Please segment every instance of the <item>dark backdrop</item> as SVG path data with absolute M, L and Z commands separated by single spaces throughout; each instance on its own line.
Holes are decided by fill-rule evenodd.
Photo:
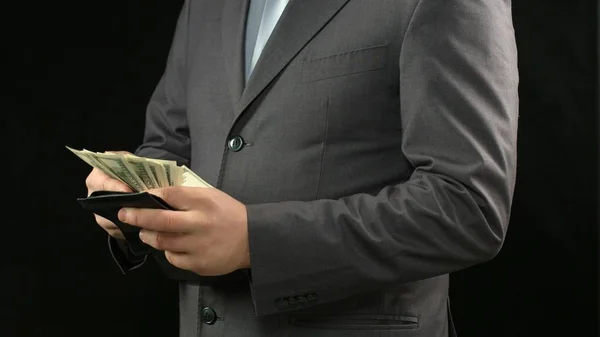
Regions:
M 0 336 L 175 336 L 177 328 L 176 284 L 164 280 L 153 263 L 124 278 L 110 258 L 106 248 L 106 237 L 90 215 L 81 210 L 74 199 L 85 195 L 86 165 L 66 150 L 65 145 L 93 150 L 134 150 L 142 138 L 144 108 L 163 68 L 181 1 L 133 0 L 99 2 L 23 2 L 3 11 L 3 56 L 10 58 L 3 66 L 9 88 L 3 95 L 4 179 L 8 182 L 2 216 L 2 266 L 0 270 Z M 460 337 L 501 336 L 597 336 L 597 296 L 597 189 L 598 65 L 596 19 L 598 11 L 596 1 L 514 0 L 514 16 L 520 56 L 521 99 L 518 178 L 509 233 L 504 248 L 494 261 L 454 274 L 451 279 L 451 297 Z

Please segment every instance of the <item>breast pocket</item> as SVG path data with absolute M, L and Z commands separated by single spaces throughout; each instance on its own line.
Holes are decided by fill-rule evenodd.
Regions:
M 386 66 L 388 45 L 380 45 L 342 53 L 310 60 L 304 62 L 302 69 L 302 78 L 303 82 L 312 82 L 332 78 L 345 76 L 382 69 Z

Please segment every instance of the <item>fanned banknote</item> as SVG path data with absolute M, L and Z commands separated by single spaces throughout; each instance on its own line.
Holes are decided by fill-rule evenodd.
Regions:
M 93 152 L 85 149 L 81 150 L 77 150 L 66 146 L 66 148 L 89 165 L 102 171 L 109 176 L 122 182 L 129 186 L 134 191 L 139 192 L 151 189 L 170 186 L 182 186 L 211 188 L 213 187 L 187 167 L 183 165 L 179 167 L 176 162 L 172 161 L 141 157 L 129 153 L 121 152 Z

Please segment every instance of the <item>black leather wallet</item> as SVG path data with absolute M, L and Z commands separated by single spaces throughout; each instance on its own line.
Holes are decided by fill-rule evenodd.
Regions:
M 129 246 L 132 253 L 136 256 L 143 256 L 155 252 L 154 248 L 142 242 L 139 238 L 140 228 L 119 221 L 118 216 L 119 209 L 126 207 L 137 208 L 146 208 L 175 210 L 163 200 L 158 197 L 146 192 L 133 193 L 129 192 L 96 191 L 86 198 L 78 198 L 77 200 L 84 209 L 103 217 L 113 222 L 122 232 Z
M 129 247 L 132 254 L 136 256 L 152 255 L 163 272 L 168 278 L 179 281 L 185 281 L 207 286 L 227 286 L 231 284 L 237 285 L 241 282 L 247 284 L 248 278 L 247 270 L 239 270 L 228 275 L 207 277 L 188 271 L 177 268 L 168 262 L 163 251 L 157 250 L 141 241 L 139 237 L 140 228 L 119 221 L 118 216 L 119 209 L 126 207 L 175 210 L 161 198 L 146 192 L 129 192 L 97 191 L 92 193 L 89 197 L 76 199 L 80 205 L 86 210 L 99 215 L 113 222 L 122 232 Z

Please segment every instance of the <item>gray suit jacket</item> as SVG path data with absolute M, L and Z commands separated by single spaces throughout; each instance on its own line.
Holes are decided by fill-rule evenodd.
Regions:
M 199 278 L 198 282 L 180 282 L 181 336 L 317 336 L 415 336 L 446 337 L 453 328 L 448 313 L 448 273 L 493 259 L 501 247 L 507 230 L 515 179 L 518 106 L 517 54 L 509 0 L 292 0 L 284 12 L 248 82 L 244 85 L 244 29 L 248 0 L 187 0 L 181 13 L 165 72 L 148 106 L 144 141 L 137 155 L 175 160 L 192 168 L 204 179 L 247 205 L 252 269 L 213 279 Z

